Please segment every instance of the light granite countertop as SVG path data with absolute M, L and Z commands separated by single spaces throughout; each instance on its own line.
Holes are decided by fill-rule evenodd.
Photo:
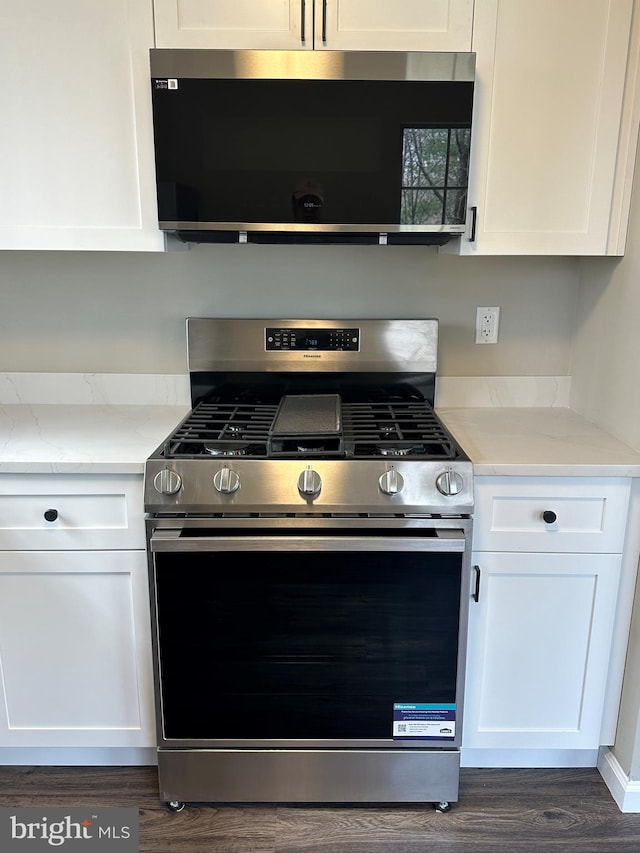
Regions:
M 162 442 L 189 410 L 185 405 L 92 405 L 11 404 L 0 406 L 0 473 L 143 473 L 145 460 Z
M 189 411 L 187 405 L 97 405 L 9 404 L 0 406 L 0 472 L 9 473 L 143 473 L 145 461 Z M 640 454 L 567 408 L 438 408 L 438 414 L 471 459 L 476 475 L 605 476 L 640 477 Z
M 143 473 L 145 461 L 189 411 L 189 385 L 187 376 L 122 374 L 12 374 L 0 374 L 0 473 L 88 473 L 92 472 Z M 563 377 L 482 377 L 442 379 L 436 401 L 438 414 L 468 454 L 478 475 L 607 476 L 640 477 L 640 454 L 566 407 L 569 386 Z
M 631 448 L 568 408 L 481 407 L 477 408 L 438 408 L 437 413 L 472 461 L 476 475 L 539 476 L 595 476 L 640 477 L 640 453 Z

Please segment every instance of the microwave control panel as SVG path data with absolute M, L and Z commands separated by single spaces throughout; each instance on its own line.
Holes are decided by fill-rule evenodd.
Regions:
M 265 347 L 267 351 L 360 351 L 360 330 L 356 328 L 333 328 L 329 329 L 313 328 L 265 328 Z

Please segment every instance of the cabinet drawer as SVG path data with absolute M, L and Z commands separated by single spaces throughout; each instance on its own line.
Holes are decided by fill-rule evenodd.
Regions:
M 621 553 L 623 548 L 631 481 L 626 478 L 477 477 L 475 483 L 474 550 L 493 551 Z
M 137 549 L 145 547 L 142 477 L 137 475 L 3 475 L 0 479 L 0 550 L 18 550 Z

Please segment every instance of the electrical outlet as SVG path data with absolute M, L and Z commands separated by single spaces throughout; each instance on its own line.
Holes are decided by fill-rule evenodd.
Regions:
M 498 337 L 500 307 L 478 307 L 476 317 L 476 343 L 485 344 L 493 344 L 497 343 Z

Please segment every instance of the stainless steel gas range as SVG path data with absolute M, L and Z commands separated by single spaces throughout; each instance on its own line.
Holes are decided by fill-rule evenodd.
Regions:
M 145 463 L 145 501 L 153 630 L 160 797 L 176 810 L 187 802 L 434 803 L 443 811 L 458 797 L 467 611 L 471 594 L 470 557 L 473 496 L 472 465 L 434 411 L 438 340 L 438 320 L 282 320 L 189 318 L 186 325 L 192 411 Z

